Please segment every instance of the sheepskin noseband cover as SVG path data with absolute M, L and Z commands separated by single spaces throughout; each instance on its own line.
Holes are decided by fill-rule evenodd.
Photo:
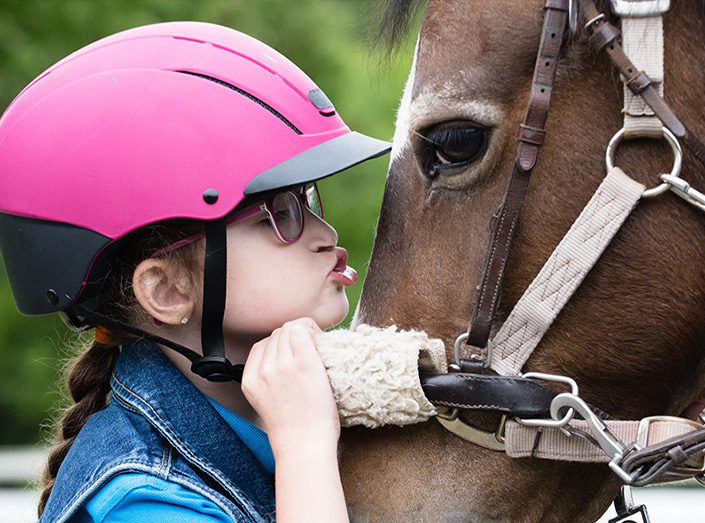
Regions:
M 423 394 L 418 371 L 429 373 L 447 373 L 447 367 L 444 344 L 441 340 L 431 339 L 422 331 L 398 331 L 395 326 L 383 329 L 360 324 L 355 330 L 334 330 L 317 335 L 316 344 L 328 373 L 339 413 L 342 426 L 363 425 L 370 428 L 375 428 L 385 425 L 406 425 L 425 421 L 436 414 L 436 410 Z

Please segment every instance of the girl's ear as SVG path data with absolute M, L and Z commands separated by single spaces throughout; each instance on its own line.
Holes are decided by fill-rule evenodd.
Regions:
M 184 318 L 190 318 L 195 308 L 195 302 L 192 286 L 187 276 L 183 274 L 183 270 L 176 270 L 172 264 L 164 260 L 158 259 L 148 259 L 141 262 L 134 271 L 132 283 L 135 296 L 147 314 L 159 322 L 170 325 L 176 325 L 181 324 Z

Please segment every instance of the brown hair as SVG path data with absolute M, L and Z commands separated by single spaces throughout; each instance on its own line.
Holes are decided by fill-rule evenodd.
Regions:
M 120 353 L 120 345 L 135 338 L 129 334 L 101 329 L 93 343 L 69 364 L 67 374 L 67 388 L 73 403 L 62 412 L 55 423 L 53 447 L 50 452 L 42 477 L 43 489 L 37 511 L 41 517 L 55 482 L 58 471 L 79 432 L 89 418 L 109 404 L 110 379 Z M 180 240 L 188 237 L 204 228 L 198 222 L 179 220 L 151 227 L 124 241 L 124 246 L 114 258 L 112 268 L 104 279 L 97 297 L 103 308 L 101 312 L 130 325 L 146 314 L 139 305 L 132 290 L 132 274 L 139 263 L 155 252 Z M 196 242 L 164 255 L 190 276 L 194 289 L 197 285 L 197 276 L 202 269 L 201 250 Z

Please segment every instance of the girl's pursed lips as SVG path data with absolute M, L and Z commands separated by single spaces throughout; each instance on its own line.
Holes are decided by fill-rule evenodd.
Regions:
M 336 260 L 336 264 L 330 272 L 328 277 L 331 277 L 346 287 L 354 285 L 357 280 L 357 274 L 354 268 L 347 265 L 348 255 L 346 249 L 339 247 L 335 247 Z

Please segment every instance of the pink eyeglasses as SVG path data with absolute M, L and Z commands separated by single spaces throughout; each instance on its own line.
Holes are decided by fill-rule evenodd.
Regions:
M 297 190 L 290 190 L 279 193 L 265 200 L 261 203 L 233 215 L 227 219 L 226 225 L 231 225 L 244 220 L 261 212 L 265 212 L 276 235 L 283 243 L 292 243 L 297 241 L 303 233 L 304 227 L 304 210 L 307 209 L 318 217 L 323 218 L 323 210 L 319 192 L 315 183 L 310 183 Z M 150 258 L 156 258 L 192 243 L 204 237 L 206 232 L 202 232 L 174 243 L 154 253 Z

